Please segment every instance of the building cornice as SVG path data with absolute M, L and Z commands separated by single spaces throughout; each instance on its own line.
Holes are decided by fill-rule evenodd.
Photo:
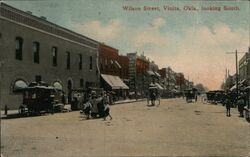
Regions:
M 77 44 L 84 47 L 89 48 L 93 50 L 98 50 L 98 46 L 96 49 L 96 47 L 92 47 L 85 44 L 74 41 L 67 38 L 64 38 L 64 37 L 53 34 L 39 29 L 33 27 L 20 23 L 17 22 L 4 17 L 0 16 L 0 19 L 8 21 L 21 26 L 31 29 L 35 31 L 49 35 L 54 37 L 59 38 L 66 41 L 76 44 Z
M 99 42 L 82 35 L 78 33 L 72 31 L 66 28 L 60 26 L 54 23 L 50 22 L 46 20 L 30 14 L 28 13 L 15 8 L 4 3 L 0 3 L 0 16 L 4 17 L 9 19 L 9 17 L 5 16 L 4 11 L 7 11 L 16 15 L 14 16 L 19 16 L 20 20 L 10 19 L 10 20 L 18 22 L 16 23 L 21 23 L 28 26 L 32 27 L 34 26 L 29 25 L 25 18 L 32 20 L 38 23 L 48 27 L 50 27 L 46 29 L 53 29 L 56 31 L 60 31 L 66 34 L 62 35 L 56 34 L 45 30 L 46 28 L 40 30 L 45 31 L 51 34 L 55 34 L 57 36 L 63 36 L 63 38 L 67 38 L 68 37 L 64 37 L 68 35 L 73 38 L 75 38 L 79 40 L 83 40 L 86 42 L 88 42 L 94 44 L 97 48 L 99 44 Z M 39 29 L 41 28 L 36 28 Z M 70 40 L 72 40 L 71 38 Z

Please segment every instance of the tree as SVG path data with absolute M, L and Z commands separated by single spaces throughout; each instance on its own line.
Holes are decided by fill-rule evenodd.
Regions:
M 204 84 L 198 83 L 200 84 L 196 84 L 195 87 L 198 91 L 199 93 L 203 93 L 209 90 L 208 89 L 208 88 L 203 85 Z

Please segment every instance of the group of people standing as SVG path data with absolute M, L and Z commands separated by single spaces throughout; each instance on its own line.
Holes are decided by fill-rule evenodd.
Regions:
M 83 105 L 82 110 L 84 114 L 85 114 L 87 119 L 91 118 L 89 117 L 96 118 L 103 118 L 105 121 L 107 116 L 108 117 L 109 115 L 110 120 L 112 120 L 112 116 L 110 114 L 110 104 L 112 104 L 112 102 L 111 98 L 110 93 L 106 92 L 104 92 L 100 95 L 98 95 L 94 92 L 92 92 L 88 97 L 86 101 Z
M 226 110 L 226 116 L 230 117 L 231 116 L 230 109 L 233 106 L 237 106 L 240 116 L 240 117 L 244 117 L 243 112 L 244 112 L 244 108 L 247 104 L 248 100 L 247 102 L 247 98 L 245 94 L 243 93 L 242 93 L 237 96 L 232 98 L 232 96 L 230 94 L 226 93 L 225 96 L 223 103 L 224 106 L 225 104 Z

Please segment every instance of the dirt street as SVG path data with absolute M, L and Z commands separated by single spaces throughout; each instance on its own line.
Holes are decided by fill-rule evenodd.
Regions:
M 72 157 L 95 156 L 246 156 L 250 155 L 250 125 L 245 119 L 238 117 L 237 109 L 232 109 L 232 116 L 226 118 L 225 107 L 218 105 L 214 105 L 204 104 L 200 102 L 196 103 L 187 103 L 182 99 L 166 99 L 161 101 L 160 107 L 147 107 L 145 101 L 127 104 L 123 104 L 111 106 L 111 113 L 113 120 L 94 119 L 86 120 L 81 120 L 79 112 L 58 113 L 53 115 L 12 119 L 1 119 L 1 152 L 4 157 Z

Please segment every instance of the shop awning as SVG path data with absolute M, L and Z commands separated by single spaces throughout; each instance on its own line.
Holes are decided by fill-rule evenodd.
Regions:
M 157 77 L 160 77 L 161 76 L 158 72 L 154 72 Z
M 112 89 L 129 89 L 129 87 L 123 82 L 119 76 L 115 76 L 111 75 L 101 74 L 101 77 L 110 85 Z
M 246 82 L 246 79 L 244 79 L 240 81 L 239 84 L 242 84 Z
M 146 72 L 150 75 L 153 75 L 154 77 L 155 73 L 154 72 L 149 70 L 149 71 Z
M 116 61 L 114 62 L 116 66 L 120 69 L 121 69 L 121 65 Z
M 235 85 L 231 87 L 230 90 L 231 91 L 235 90 L 236 89 L 236 85 Z
M 155 85 L 156 85 L 158 89 L 163 90 L 165 89 L 158 83 L 155 83 Z
M 245 91 L 246 90 L 250 89 L 250 86 L 246 86 L 248 87 L 245 87 Z
M 171 90 L 171 92 L 176 93 L 181 92 L 178 90 L 175 89 Z
M 150 83 L 149 88 L 157 88 L 161 90 L 165 90 L 164 89 L 159 83 L 152 84 L 154 83 Z

